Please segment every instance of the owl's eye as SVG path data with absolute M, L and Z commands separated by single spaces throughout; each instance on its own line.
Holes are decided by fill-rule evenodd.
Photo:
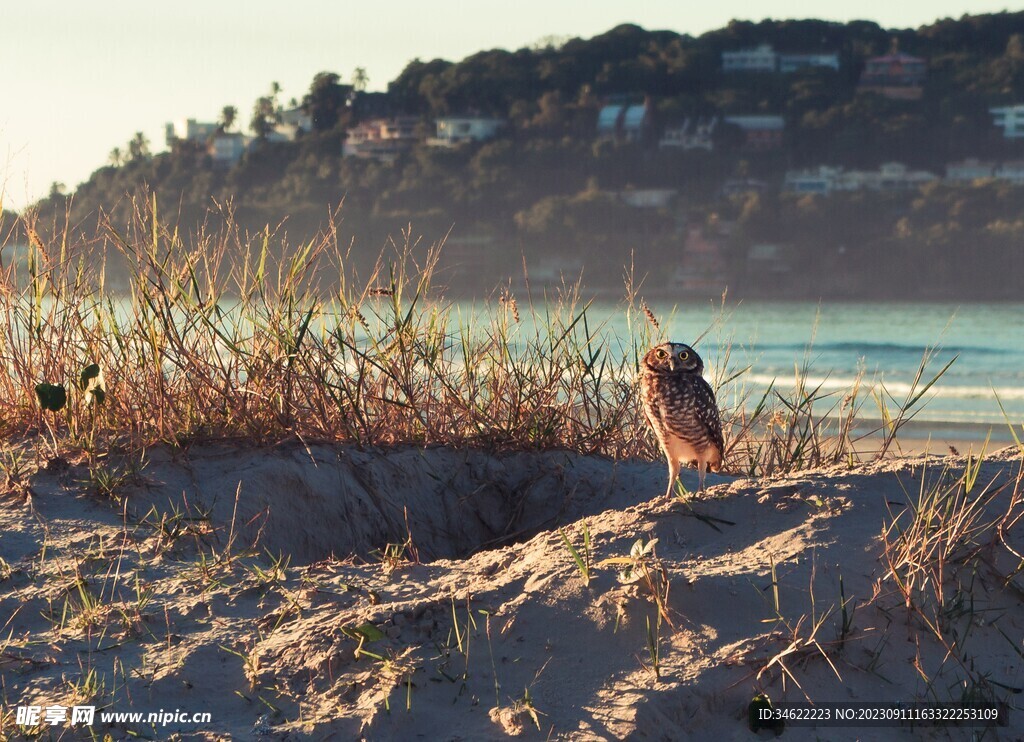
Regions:
M 689 355 L 688 351 L 681 351 L 679 354 L 679 358 L 684 361 L 688 359 Z
M 656 352 L 656 357 L 660 360 L 666 359 L 665 358 L 669 355 L 666 351 L 662 349 L 658 349 Z

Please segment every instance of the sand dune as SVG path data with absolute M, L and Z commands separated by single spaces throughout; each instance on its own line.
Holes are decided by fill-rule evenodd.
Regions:
M 748 704 L 761 691 L 775 701 L 954 701 L 992 697 L 1017 707 L 1024 682 L 1024 588 L 1019 571 L 1024 542 L 1021 526 L 1021 452 L 1009 448 L 986 458 L 969 493 L 955 485 L 969 463 L 965 458 L 920 456 L 760 480 L 708 476 L 710 489 L 698 500 L 663 502 L 664 466 L 557 453 L 499 455 L 442 448 L 381 450 L 289 444 L 261 451 L 211 445 L 190 451 L 152 450 L 143 469 L 123 477 L 113 497 L 96 495 L 84 463 L 55 460 L 9 483 L 0 510 L 0 606 L 5 731 L 12 730 L 15 706 L 90 703 L 118 710 L 212 712 L 209 724 L 96 723 L 92 730 L 121 739 L 129 729 L 158 738 L 305 739 L 484 739 L 505 737 L 577 739 L 749 739 Z M 929 492 L 948 490 L 947 505 L 959 503 L 964 525 L 930 555 L 922 538 L 919 570 L 896 566 L 911 595 L 911 609 L 884 556 L 883 529 L 897 518 L 903 534 L 911 533 L 913 504 Z M 921 728 L 821 728 L 814 733 L 827 739 L 917 738 Z M 584 529 L 591 538 L 589 585 L 562 539 L 564 534 L 584 558 Z M 634 561 L 631 580 L 619 560 L 654 538 L 657 543 Z M 968 734 L 965 728 L 933 728 L 923 732 L 940 739 Z M 1024 731 L 1021 711 L 1010 709 L 1010 735 Z M 890 555 L 898 553 L 899 533 L 889 530 Z M 697 475 L 687 470 L 683 483 L 694 489 Z

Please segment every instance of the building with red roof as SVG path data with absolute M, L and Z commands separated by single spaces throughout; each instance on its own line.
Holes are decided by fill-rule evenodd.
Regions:
M 927 62 L 923 59 L 899 52 L 868 59 L 857 89 L 861 92 L 875 92 L 892 99 L 907 100 L 915 100 L 920 99 L 927 74 Z

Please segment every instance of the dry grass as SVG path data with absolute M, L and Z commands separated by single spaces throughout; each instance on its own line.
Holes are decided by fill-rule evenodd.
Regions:
M 125 296 L 105 289 L 103 247 L 43 243 L 34 229 L 27 262 L 7 261 L 0 279 L 0 303 L 8 320 L 0 333 L 0 425 L 7 436 L 41 433 L 54 443 L 92 449 L 117 443 L 135 449 L 157 442 L 181 443 L 200 438 L 240 438 L 262 443 L 292 437 L 372 444 L 453 444 L 508 448 L 565 448 L 619 456 L 646 454 L 650 443 L 640 438 L 631 382 L 612 376 L 624 360 L 610 358 L 591 328 L 574 286 L 544 308 L 531 307 L 531 322 L 521 322 L 513 297 L 501 302 L 497 311 L 465 318 L 430 285 L 438 249 L 420 250 L 408 239 L 357 284 L 333 235 L 295 248 L 272 246 L 269 233 L 245 240 L 229 222 L 217 237 L 203 238 L 190 250 L 176 232 L 159 226 L 154 204 L 140 211 L 126 236 L 108 225 L 109 242 L 131 263 L 133 276 Z M 47 402 L 37 384 L 64 387 L 68 403 L 57 412 L 40 410 Z M 96 364 L 102 375 L 86 378 L 82 371 Z
M 179 233 L 159 220 L 155 200 L 137 205 L 134 221 L 124 231 L 106 223 L 107 242 L 70 247 L 70 240 L 42 241 L 30 220 L 24 226 L 31 239 L 27 260 L 4 260 L 0 278 L 0 306 L 8 319 L 0 333 L 0 430 L 7 437 L 40 435 L 56 450 L 79 447 L 93 455 L 116 447 L 136 452 L 158 441 L 178 445 L 204 439 L 234 438 L 261 444 L 291 438 L 353 442 L 360 445 L 402 444 L 476 446 L 495 450 L 564 448 L 587 454 L 658 459 L 660 455 L 641 417 L 634 380 L 639 356 L 662 334 L 657 318 L 628 282 L 624 306 L 630 337 L 609 339 L 605 326 L 593 325 L 576 284 L 539 303 L 504 292 L 468 317 L 432 283 L 439 247 L 421 247 L 408 235 L 385 251 L 370 274 L 360 278 L 350 268 L 349 255 L 331 231 L 317 241 L 289 248 L 269 232 L 245 237 L 228 218 L 220 230 L 199 235 L 190 247 Z M 733 400 L 726 411 L 728 470 L 756 476 L 854 459 L 850 430 L 863 402 L 859 383 L 843 395 L 807 388 L 808 361 L 797 367 L 793 388 L 785 393 L 775 384 L 755 401 L 743 381 L 748 368 L 733 368 L 729 343 L 720 348 L 712 379 L 721 399 Z M 131 281 L 123 293 L 106 287 L 104 266 L 111 250 L 131 265 Z
M 965 469 L 958 474 L 945 467 L 936 473 L 923 468 L 917 493 L 907 493 L 907 506 L 896 510 L 882 532 L 882 560 L 887 570 L 875 590 L 882 597 L 892 594 L 885 589 L 891 584 L 908 617 L 945 644 L 951 657 L 967 656 L 962 646 L 976 622 L 984 623 L 988 594 L 1006 591 L 1024 594 L 1019 578 L 1024 560 L 1011 535 L 1024 516 L 1024 466 L 1020 462 L 1013 480 L 978 482 L 984 449 L 978 457 L 968 456 Z

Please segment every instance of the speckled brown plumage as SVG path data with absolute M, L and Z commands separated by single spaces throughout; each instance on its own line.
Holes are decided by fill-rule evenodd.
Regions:
M 713 390 L 702 377 L 703 361 L 690 346 L 680 343 L 664 343 L 651 349 L 641 360 L 639 378 L 644 411 L 668 461 L 669 479 L 666 497 L 670 497 L 682 463 L 694 466 L 698 469 L 699 484 L 698 491 L 703 490 L 705 470 L 719 471 L 723 462 L 724 444 L 718 408 Z

